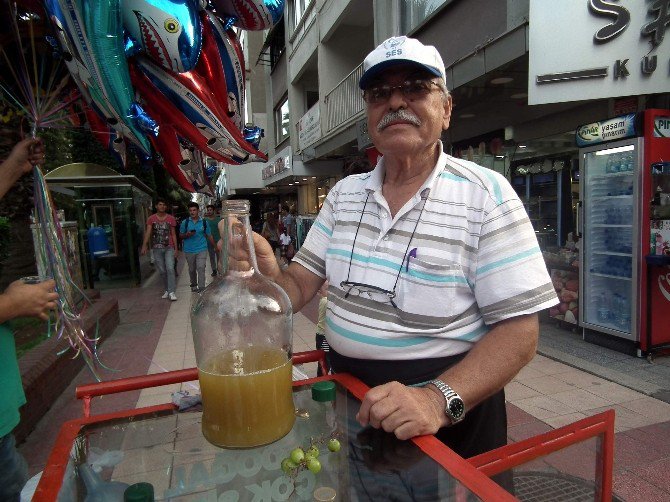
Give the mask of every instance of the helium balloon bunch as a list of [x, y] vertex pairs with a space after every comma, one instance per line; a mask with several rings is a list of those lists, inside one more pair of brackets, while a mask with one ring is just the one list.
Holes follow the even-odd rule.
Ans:
[[[6, 73], [0, 83], [2, 98], [10, 104], [23, 122], [28, 122], [31, 135], [35, 138], [38, 128], [67, 127], [68, 114], [66, 110], [78, 98], [77, 93], [64, 95], [69, 76], [50, 55], [45, 53], [38, 42], [39, 27], [33, 23], [36, 19], [17, 9], [16, 5], [6, 1], [2, 5], [2, 14], [9, 28], [9, 32], [0, 50]], [[78, 292], [82, 294], [72, 277], [63, 245], [65, 241], [54, 204], [39, 166], [35, 166], [33, 170], [35, 211], [36, 223], [39, 223], [37, 253], [38, 269], [55, 280], [58, 295], [57, 310], [53, 326], [49, 324], [48, 334], [57, 333], [59, 339], [65, 339], [76, 356], [81, 354], [94, 375], [99, 380], [97, 369], [101, 365], [96, 349], [97, 333], [92, 336], [86, 334], [76, 299]]]
[[66, 65], [86, 104], [86, 114], [92, 130], [103, 131], [108, 127], [110, 134], [103, 134], [113, 152], [125, 156], [125, 141], [130, 142], [140, 155], [151, 156], [153, 150], [176, 181], [187, 191], [213, 195], [213, 176], [206, 164], [206, 156], [231, 165], [268, 159], [258, 148], [262, 133], [259, 127], [244, 124], [245, 65], [241, 45], [233, 27], [249, 30], [268, 29], [281, 18], [285, 0], [125, 0], [44, 0], [45, 8], [55, 32], [55, 36]]

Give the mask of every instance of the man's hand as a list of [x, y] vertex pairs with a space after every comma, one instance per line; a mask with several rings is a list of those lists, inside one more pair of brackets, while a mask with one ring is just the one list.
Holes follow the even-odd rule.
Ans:
[[281, 270], [278, 263], [274, 252], [269, 242], [262, 236], [254, 232], [253, 235], [253, 239], [259, 271], [265, 276], [275, 280]]
[[18, 280], [11, 283], [2, 295], [3, 299], [0, 317], [5, 320], [21, 317], [35, 317], [44, 320], [48, 320], [48, 311], [56, 309], [57, 305], [58, 295], [54, 290], [56, 281], [50, 280], [37, 284], [25, 284], [22, 280]]
[[387, 432], [394, 433], [398, 439], [405, 440], [419, 435], [434, 434], [442, 427], [448, 425], [449, 421], [444, 411], [444, 399], [439, 397], [436, 393], [427, 388], [421, 387], [408, 387], [395, 381], [372, 388], [366, 393], [356, 418], [362, 426], [370, 426], [383, 429]]
[[23, 175], [31, 171], [33, 165], [37, 165], [43, 163], [44, 159], [44, 152], [41, 140], [37, 139], [25, 139], [15, 145], [8, 158], [3, 161], [0, 165], [0, 197], [3, 197], [15, 182]]
[[148, 247], [147, 245], [143, 245], [141, 249], [141, 254], [142, 256], [146, 255], [148, 251]]
[[3, 164], [3, 167], [14, 170], [22, 175], [31, 171], [32, 167], [43, 163], [44, 159], [44, 150], [42, 142], [40, 139], [27, 138], [16, 144]]
[[[219, 231], [221, 236], [228, 235], [231, 240], [227, 253], [228, 260], [233, 267], [242, 270], [247, 270], [249, 267], [249, 253], [245, 235], [240, 232], [238, 225], [233, 222], [229, 222], [232, 228], [225, 229], [226, 219], [221, 219], [218, 225]], [[252, 232], [253, 241], [259, 272], [274, 281], [280, 272], [280, 269], [271, 246], [267, 240], [257, 233]], [[222, 251], [223, 243], [222, 239], [218, 241], [216, 246], [218, 251]]]

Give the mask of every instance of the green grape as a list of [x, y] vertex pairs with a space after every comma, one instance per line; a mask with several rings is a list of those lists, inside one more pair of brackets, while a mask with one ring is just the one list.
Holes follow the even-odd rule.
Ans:
[[328, 441], [328, 447], [329, 451], [334, 452], [340, 451], [341, 445], [338, 439], [333, 438]]
[[319, 460], [315, 458], [311, 457], [309, 457], [306, 463], [306, 465], [310, 472], [317, 474], [321, 469], [321, 464]]
[[318, 458], [320, 453], [319, 449], [317, 445], [313, 445], [305, 452], [306, 456], [311, 456], [314, 458]]
[[302, 448], [297, 448], [293, 450], [292, 450], [290, 454], [290, 458], [295, 464], [299, 464], [304, 460], [305, 456], [305, 454]]
[[281, 463], [281, 468], [284, 473], [289, 474], [295, 469], [299, 466], [289, 458], [284, 458]]

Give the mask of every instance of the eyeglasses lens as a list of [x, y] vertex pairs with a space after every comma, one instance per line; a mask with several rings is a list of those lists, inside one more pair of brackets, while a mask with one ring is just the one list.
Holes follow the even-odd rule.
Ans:
[[430, 92], [433, 81], [419, 80], [408, 81], [396, 86], [382, 85], [373, 87], [364, 91], [364, 97], [365, 101], [372, 104], [387, 101], [396, 89], [400, 91], [404, 97], [410, 100], [414, 100], [422, 98]]

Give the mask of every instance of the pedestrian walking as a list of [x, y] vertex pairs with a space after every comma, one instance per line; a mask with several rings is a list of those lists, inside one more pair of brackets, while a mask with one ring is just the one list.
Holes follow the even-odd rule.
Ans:
[[186, 259], [189, 271], [191, 292], [201, 292], [205, 287], [205, 276], [206, 262], [208, 254], [208, 243], [215, 246], [210, 227], [205, 220], [199, 214], [199, 204], [192, 202], [188, 204], [189, 217], [184, 220], [180, 226], [180, 237], [183, 241], [183, 249]]
[[147, 220], [141, 252], [142, 256], [151, 251], [156, 268], [163, 279], [164, 287], [163, 299], [177, 300], [175, 289], [176, 285], [175, 262], [177, 252], [177, 242], [176, 231], [177, 223], [174, 217], [166, 212], [168, 206], [166, 200], [158, 197], [155, 205], [156, 213], [150, 216]]
[[[205, 219], [209, 227], [214, 243], [218, 243], [220, 236], [218, 225], [221, 219], [217, 214], [215, 206], [210, 204], [206, 206], [206, 210]], [[217, 275], [219, 253], [216, 245], [212, 245], [208, 240], [208, 251], [210, 263], [212, 269], [211, 276], [214, 277]]]

